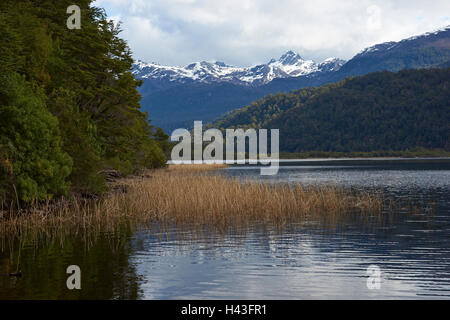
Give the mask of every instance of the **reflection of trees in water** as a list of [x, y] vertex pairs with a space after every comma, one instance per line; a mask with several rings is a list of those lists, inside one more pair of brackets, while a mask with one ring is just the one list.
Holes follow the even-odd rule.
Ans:
[[[93, 233], [72, 230], [60, 233], [56, 236], [50, 232], [45, 237], [45, 232], [15, 235], [15, 241], [9, 241], [4, 236], [0, 241], [0, 299], [136, 299], [142, 297], [141, 281], [131, 257], [135, 251], [150, 251], [162, 243], [166, 243], [164, 250], [180, 250], [195, 251], [199, 254], [224, 254], [220, 249], [225, 244], [244, 248], [250, 243], [259, 243], [258, 248], [265, 248], [267, 252], [275, 252], [273, 259], [282, 259], [281, 264], [298, 263], [299, 257], [313, 253], [319, 254], [330, 251], [339, 252], [341, 244], [351, 244], [351, 249], [354, 253], [369, 256], [391, 255], [395, 258], [393, 266], [400, 261], [407, 261], [413, 256], [418, 269], [423, 265], [431, 264], [438, 275], [443, 274], [443, 268], [447, 267], [448, 256], [441, 255], [442, 263], [438, 263], [429, 257], [422, 259], [418, 257], [425, 252], [409, 249], [413, 247], [439, 248], [444, 242], [439, 242], [431, 235], [416, 232], [414, 228], [427, 230], [433, 227], [433, 214], [436, 210], [441, 213], [448, 212], [448, 207], [440, 206], [433, 210], [425, 210], [433, 204], [445, 202], [448, 197], [443, 193], [431, 194], [425, 193], [419, 197], [417, 194], [414, 199], [408, 194], [403, 197], [396, 194], [393, 205], [385, 198], [390, 207], [385, 210], [384, 214], [362, 215], [358, 211], [344, 215], [325, 215], [297, 223], [267, 225], [254, 223], [236, 228], [231, 228], [219, 231], [206, 226], [149, 224], [130, 241], [131, 234], [137, 231], [132, 228], [122, 227], [112, 235], [103, 230]], [[67, 277], [66, 270], [69, 265], [79, 265], [82, 272], [82, 289], [71, 291], [66, 288]], [[23, 274], [22, 278], [11, 278], [6, 274], [16, 271], [19, 262]], [[397, 237], [398, 234], [414, 235], [414, 237]], [[413, 226], [406, 221], [415, 220]], [[19, 243], [18, 238], [27, 239]], [[417, 212], [411, 208], [418, 208]]]
[[[47, 245], [41, 245], [34, 247], [32, 242], [19, 250], [19, 244], [15, 244], [13, 251], [9, 249], [0, 252], [0, 299], [136, 299], [140, 297], [139, 280], [134, 265], [130, 264], [131, 246], [126, 236], [112, 239], [106, 236], [100, 236], [87, 247], [87, 242], [81, 237], [66, 237], [63, 242], [53, 242]], [[65, 273], [68, 265], [78, 265], [81, 269], [81, 290], [69, 290], [66, 286], [66, 280], [70, 275]], [[18, 262], [23, 275], [21, 278], [8, 277], [8, 273], [16, 270]]]

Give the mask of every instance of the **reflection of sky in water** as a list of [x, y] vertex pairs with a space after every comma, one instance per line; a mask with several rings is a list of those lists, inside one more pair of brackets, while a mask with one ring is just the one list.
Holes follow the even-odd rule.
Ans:
[[259, 167], [232, 167], [224, 170], [225, 175], [252, 178], [261, 181], [283, 181], [296, 182], [304, 184], [332, 184], [346, 186], [377, 187], [417, 187], [424, 188], [450, 187], [450, 168], [447, 170], [427, 170], [422, 168], [421, 170], [408, 170], [408, 167], [400, 169], [394, 166], [349, 166], [281, 166], [278, 174], [274, 176], [258, 176]]
[[[174, 242], [168, 242], [161, 244], [154, 243], [149, 239], [143, 239], [140, 250], [136, 252], [133, 261], [137, 266], [137, 272], [146, 278], [141, 287], [145, 298], [164, 299], [230, 299], [302, 299], [341, 298], [349, 299], [372, 298], [413, 298], [419, 295], [424, 298], [430, 295], [450, 297], [450, 250], [441, 248], [437, 253], [432, 251], [435, 247], [431, 248], [405, 236], [397, 236], [390, 239], [377, 240], [375, 235], [331, 236], [308, 234], [275, 235], [254, 233], [241, 244], [232, 240], [209, 246], [202, 243], [184, 245]], [[368, 291], [366, 284], [367, 279], [366, 270], [370, 264], [377, 264], [383, 272], [382, 276], [381, 291]]]
[[[258, 171], [251, 168], [232, 168], [222, 171], [226, 175], [272, 182], [287, 181], [305, 184], [330, 184], [384, 190], [398, 198], [411, 199], [429, 199], [431, 195], [439, 206], [433, 215], [423, 211], [417, 214], [395, 214], [388, 223], [367, 226], [359, 221], [344, 222], [335, 232], [328, 232], [305, 224], [279, 235], [271, 230], [251, 230], [245, 238], [237, 235], [211, 242], [199, 241], [187, 243], [169, 239], [161, 242], [155, 234], [140, 233], [133, 241], [134, 253], [132, 260], [143, 279], [141, 286], [144, 298], [171, 299], [195, 298], [200, 299], [317, 299], [328, 298], [339, 299], [434, 298], [439, 297], [450, 298], [450, 212], [449, 208], [450, 170], [447, 165], [440, 166], [441, 170], [436, 170], [436, 166], [384, 165], [342, 166], [321, 166], [287, 166], [281, 168], [279, 175], [272, 177], [260, 177]], [[373, 264], [379, 266], [382, 272], [381, 290], [367, 290], [367, 267]]]

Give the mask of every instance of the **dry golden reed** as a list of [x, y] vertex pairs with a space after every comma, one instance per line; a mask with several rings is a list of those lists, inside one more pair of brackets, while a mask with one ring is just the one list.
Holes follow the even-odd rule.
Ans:
[[364, 214], [377, 214], [382, 212], [383, 202], [379, 195], [366, 193], [357, 193], [337, 187], [303, 187], [298, 184], [276, 184], [260, 183], [228, 178], [210, 171], [225, 167], [218, 165], [183, 165], [150, 171], [143, 177], [135, 177], [115, 182], [127, 191], [123, 193], [116, 193], [97, 201], [75, 198], [38, 205], [20, 214], [4, 211], [0, 220], [0, 235], [33, 233], [45, 236], [68, 230], [72, 233], [88, 234], [94, 232], [114, 232], [125, 225], [137, 227], [148, 222], [155, 222], [165, 225], [195, 227], [225, 230], [229, 227], [245, 227], [252, 223], [271, 224], [280, 226], [317, 218], [338, 219], [354, 211]]

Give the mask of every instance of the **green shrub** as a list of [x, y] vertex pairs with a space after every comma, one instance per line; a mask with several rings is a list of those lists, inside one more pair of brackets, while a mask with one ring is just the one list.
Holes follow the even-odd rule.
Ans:
[[17, 196], [21, 201], [30, 202], [36, 200], [43, 200], [54, 196], [66, 194], [70, 186], [67, 180], [72, 168], [72, 160], [62, 149], [62, 144], [59, 131], [58, 121], [46, 108], [42, 94], [34, 91], [26, 82], [24, 78], [14, 73], [3, 75], [0, 84], [0, 143], [2, 151], [0, 160], [3, 164], [0, 180], [5, 198], [13, 198], [12, 194], [17, 192]]

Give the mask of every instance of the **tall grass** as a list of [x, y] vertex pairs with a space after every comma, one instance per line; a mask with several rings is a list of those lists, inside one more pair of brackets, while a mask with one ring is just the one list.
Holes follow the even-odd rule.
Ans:
[[150, 171], [143, 176], [120, 180], [115, 183], [127, 192], [114, 193], [103, 199], [94, 201], [75, 197], [54, 202], [36, 205], [23, 212], [3, 212], [0, 221], [0, 235], [22, 235], [30, 233], [36, 236], [53, 236], [59, 233], [81, 234], [88, 237], [92, 234], [103, 232], [115, 233], [124, 228], [135, 228], [150, 222], [155, 222], [163, 226], [175, 226], [188, 228], [192, 230], [208, 228], [218, 231], [223, 231], [231, 227], [244, 228], [250, 224], [267, 224], [282, 226], [292, 223], [317, 219], [339, 220], [350, 213], [358, 212], [362, 215], [382, 213], [383, 201], [379, 195], [367, 193], [358, 193], [335, 187], [304, 187], [298, 184], [267, 184], [241, 181], [208, 172], [224, 166], [213, 166], [185, 165]]

